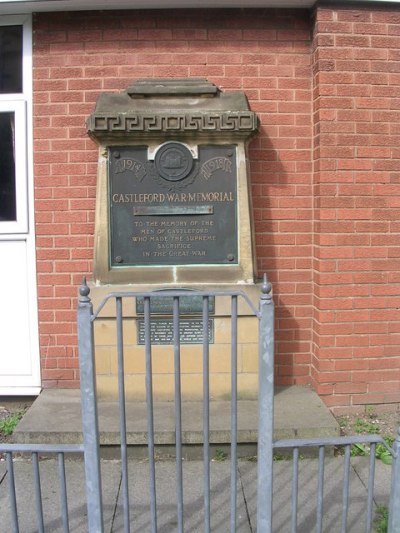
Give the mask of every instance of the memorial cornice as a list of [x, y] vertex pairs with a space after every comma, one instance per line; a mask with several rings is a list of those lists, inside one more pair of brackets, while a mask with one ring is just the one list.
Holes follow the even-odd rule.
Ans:
[[99, 114], [95, 113], [90, 116], [87, 123], [87, 132], [94, 137], [101, 137], [109, 134], [118, 135], [126, 135], [138, 133], [153, 134], [160, 134], [204, 133], [208, 134], [228, 132], [240, 136], [254, 134], [258, 129], [258, 119], [256, 114], [250, 110], [245, 112], [196, 113], [186, 114], [176, 113], [158, 114], [154, 113], [140, 114]]
[[137, 135], [144, 136], [174, 135], [189, 136], [193, 134], [210, 137], [214, 135], [229, 134], [229, 136], [247, 138], [258, 131], [258, 116], [251, 111], [244, 92], [224, 92], [204, 78], [157, 78], [138, 80], [125, 91], [118, 93], [104, 93], [99, 97], [94, 111], [87, 120], [87, 131], [92, 138], [101, 141], [117, 137], [133, 138]]

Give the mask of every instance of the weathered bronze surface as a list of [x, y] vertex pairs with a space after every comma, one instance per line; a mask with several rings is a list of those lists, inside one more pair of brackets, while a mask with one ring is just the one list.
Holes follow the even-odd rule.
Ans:
[[153, 265], [237, 264], [238, 256], [236, 147], [232, 145], [199, 145], [195, 157], [183, 143], [167, 142], [160, 145], [153, 160], [148, 159], [148, 146], [111, 147], [109, 160], [110, 252], [110, 267], [117, 267]]
[[[174, 343], [173, 323], [173, 319], [152, 319], [150, 326], [150, 333], [151, 343], [155, 345], [169, 345]], [[203, 323], [202, 319], [182, 319], [179, 324], [180, 328], [180, 344], [203, 344]], [[137, 322], [137, 336], [139, 345], [145, 345], [145, 328], [143, 319], [139, 319]], [[214, 323], [213, 319], [210, 319], [208, 328], [209, 338], [209, 343], [214, 343]]]

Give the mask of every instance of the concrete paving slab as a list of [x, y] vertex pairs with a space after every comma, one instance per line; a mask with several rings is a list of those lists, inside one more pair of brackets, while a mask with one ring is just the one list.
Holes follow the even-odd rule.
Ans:
[[23, 443], [35, 443], [56, 444], [61, 443], [65, 444], [82, 442], [82, 425], [80, 403], [80, 390], [71, 390], [63, 389], [61, 390], [43, 390], [25, 414], [14, 431], [13, 436], [14, 442]]
[[[324, 515], [323, 524], [323, 532], [328, 533], [341, 532], [342, 506], [343, 467], [343, 458], [336, 457], [325, 459], [325, 476], [323, 508]], [[314, 459], [302, 459], [299, 463], [299, 479], [297, 533], [309, 533], [315, 530], [318, 474], [318, 461]], [[291, 505], [292, 461], [274, 461], [273, 510], [273, 533], [281, 533], [291, 530]], [[349, 504], [347, 526], [347, 533], [365, 533], [367, 503], [367, 488], [360, 478], [356, 469], [352, 466], [350, 472], [349, 495]], [[256, 513], [256, 487], [255, 482], [257, 464], [248, 462], [240, 462], [239, 467], [244, 488], [244, 492], [252, 522], [255, 525]], [[367, 464], [368, 458], [362, 458]], [[386, 489], [390, 489], [390, 482]], [[362, 468], [359, 463], [358, 468]]]
[[7, 471], [6, 464], [4, 457], [3, 456], [2, 458], [0, 454], [0, 484], [1, 484], [2, 480], [5, 475]]
[[[129, 461], [129, 480], [131, 523], [131, 533], [146, 533], [150, 531], [149, 464], [145, 461]], [[184, 496], [184, 517], [185, 531], [192, 533], [203, 531], [203, 465], [201, 461], [183, 461]], [[170, 461], [157, 461], [156, 466], [158, 533], [170, 533], [176, 530], [176, 476], [175, 463]], [[341, 530], [343, 469], [344, 464], [343, 457], [327, 457], [325, 461], [324, 510], [323, 532], [334, 533]], [[358, 457], [351, 459], [348, 520], [347, 533], [365, 533], [369, 457]], [[300, 459], [299, 465], [298, 520], [297, 533], [309, 533], [315, 530], [318, 471], [318, 461], [314, 459]], [[211, 524], [213, 533], [225, 533], [229, 530], [230, 496], [230, 461], [211, 461]], [[250, 533], [256, 530], [256, 486], [257, 464], [252, 461], [239, 460], [238, 464], [237, 531], [241, 533]], [[105, 532], [110, 533], [119, 533], [123, 531], [120, 463], [114, 459], [101, 462], [102, 471]], [[274, 500], [273, 504], [274, 522], [273, 533], [290, 532], [291, 506], [292, 460], [274, 461]], [[15, 459], [14, 464], [21, 533], [32, 533], [37, 531], [34, 487], [31, 462], [25, 459]], [[40, 460], [41, 481], [45, 524], [45, 531], [62, 532], [60, 516], [60, 496], [57, 461], [53, 459]], [[76, 533], [87, 533], [86, 504], [84, 481], [84, 471], [81, 461], [66, 460], [70, 529]], [[0, 531], [11, 531], [10, 508], [8, 496], [8, 477], [5, 473], [5, 464], [0, 462]], [[390, 487], [390, 467], [378, 461], [376, 465], [376, 480], [375, 503], [388, 503]]]
[[[31, 461], [24, 459], [15, 459], [14, 463], [15, 482], [20, 533], [33, 533], [38, 532], [35, 493]], [[43, 508], [45, 531], [57, 533], [64, 531], [61, 520], [60, 503], [60, 492], [57, 459], [48, 459], [40, 462], [40, 474]], [[66, 460], [66, 467], [67, 491], [70, 531], [77, 533], [88, 533], [84, 477], [84, 470], [80, 461], [72, 461]], [[110, 461], [102, 463], [102, 475], [105, 482], [103, 487], [104, 509], [104, 518], [106, 531], [110, 531], [119, 489], [120, 479], [119, 470], [115, 462]], [[0, 516], [1, 532], [13, 531], [11, 519], [10, 505], [8, 493], [8, 476], [1, 477], [0, 490]]]
[[290, 387], [276, 387], [274, 398], [274, 439], [310, 438], [335, 436], [340, 434], [339, 426], [336, 420], [316, 393], [307, 387], [294, 386]]
[[[80, 392], [76, 390], [49, 390], [43, 391], [19, 423], [13, 435], [15, 442], [24, 443], [73, 443], [82, 442], [82, 430], [80, 404]], [[334, 436], [339, 434], [339, 427], [335, 419], [316, 394], [307, 387], [282, 387], [277, 389], [275, 396], [275, 439], [299, 437]], [[154, 409], [155, 443], [160, 444], [171, 444], [175, 442], [175, 429], [174, 406], [172, 402], [157, 402]], [[146, 404], [138, 402], [126, 402], [128, 445], [142, 445], [147, 443]], [[210, 408], [211, 443], [230, 443], [230, 401], [211, 401]], [[99, 401], [99, 421], [101, 444], [106, 445], [114, 445], [119, 442], [118, 407], [116, 402]], [[190, 444], [202, 443], [202, 402], [182, 402], [183, 442]], [[238, 402], [238, 443], [255, 443], [257, 439], [257, 401], [242, 400]]]
[[[381, 460], [376, 460], [375, 465], [374, 496], [374, 500], [377, 505], [384, 505], [388, 506], [390, 495], [391, 479], [392, 469], [391, 465], [384, 464]], [[369, 468], [369, 461], [364, 457], [353, 457], [352, 464], [366, 491], [368, 486]]]
[[[155, 440], [156, 444], [170, 444], [175, 442], [175, 408], [173, 402], [155, 402], [154, 407], [154, 418]], [[203, 442], [202, 420], [203, 412], [202, 402], [182, 402], [182, 414], [183, 442], [189, 444], [199, 444]], [[128, 443], [134, 445], [141, 445], [147, 443], [147, 404], [140, 402], [134, 403], [128, 402], [127, 407], [127, 421]], [[213, 442], [225, 443], [230, 441], [230, 413], [231, 407], [230, 402], [214, 401], [210, 403], [210, 437]], [[256, 440], [257, 416], [257, 403], [250, 401], [240, 401], [238, 405], [238, 442], [251, 442]], [[103, 444], [115, 444], [119, 442], [119, 433], [118, 418], [116, 414], [116, 404], [108, 402], [99, 402], [99, 425]]]
[[[184, 509], [184, 517], [185, 533], [197, 533], [204, 530], [203, 464], [199, 461], [191, 461], [183, 463]], [[174, 462], [156, 462], [157, 515], [158, 533], [170, 533], [177, 530], [176, 466]], [[210, 497], [211, 530], [216, 533], [225, 533], [229, 531], [230, 509], [230, 464], [228, 460], [224, 462], [211, 462], [210, 469], [211, 490]], [[130, 509], [131, 533], [141, 533], [151, 531], [151, 522], [149, 504], [149, 484], [148, 463], [130, 462], [129, 467], [129, 480], [131, 504]], [[237, 533], [251, 533], [251, 529], [241, 486], [240, 479], [238, 479], [237, 508]], [[123, 531], [123, 521], [121, 495], [120, 496], [116, 516], [111, 533], [118, 533]]]

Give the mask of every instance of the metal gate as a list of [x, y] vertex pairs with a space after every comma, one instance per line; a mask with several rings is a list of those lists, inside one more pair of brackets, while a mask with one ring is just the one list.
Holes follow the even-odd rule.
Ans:
[[[94, 313], [89, 296], [89, 288], [84, 284], [80, 289], [78, 313], [78, 329], [81, 375], [82, 405], [86, 476], [91, 482], [87, 484], [89, 531], [103, 532], [102, 498], [96, 388], [96, 374], [94, 362], [94, 343], [93, 324], [105, 305], [114, 300], [116, 319], [118, 366], [118, 388], [124, 531], [130, 532], [130, 512], [126, 424], [124, 354], [123, 307], [129, 299], [131, 307], [139, 299], [143, 301], [144, 336], [146, 367], [146, 389], [150, 508], [152, 533], [157, 533], [157, 507], [154, 429], [154, 406], [152, 376], [151, 299], [156, 297], [172, 299], [173, 344], [175, 387], [174, 394], [175, 416], [176, 496], [177, 529], [180, 533], [184, 531], [184, 504], [182, 462], [182, 406], [180, 356], [181, 341], [180, 336], [180, 299], [189, 297], [186, 290], [161, 292], [110, 293]], [[190, 298], [202, 298], [203, 392], [203, 457], [204, 531], [211, 531], [210, 510], [210, 394], [209, 349], [210, 339], [209, 302], [211, 298], [230, 297], [231, 335], [231, 432], [230, 457], [231, 465], [230, 488], [230, 532], [236, 532], [237, 518], [237, 371], [238, 344], [237, 337], [239, 299], [244, 300], [252, 312], [260, 321], [260, 331], [259, 346], [262, 362], [259, 373], [260, 392], [259, 413], [261, 438], [258, 444], [259, 468], [259, 493], [264, 501], [266, 487], [270, 486], [272, 481], [272, 437], [273, 379], [274, 311], [270, 286], [265, 279], [260, 300], [260, 309], [255, 308], [249, 298], [241, 291], [227, 292], [190, 292]], [[260, 522], [265, 521], [265, 504], [259, 505]]]
[[[237, 465], [238, 461], [237, 434], [237, 418], [238, 302], [242, 299], [259, 321], [259, 385], [257, 473], [256, 500], [257, 509], [256, 528], [258, 533], [269, 533], [273, 530], [274, 470], [274, 453], [278, 450], [288, 449], [292, 457], [291, 492], [291, 501], [287, 511], [287, 522], [278, 531], [296, 533], [298, 529], [299, 499], [299, 472], [301, 468], [301, 451], [311, 446], [317, 448], [317, 482], [313, 523], [307, 531], [333, 531], [324, 525], [326, 448], [334, 446], [343, 448], [343, 481], [341, 491], [340, 515], [335, 522], [335, 531], [348, 532], [348, 512], [352, 502], [349, 492], [349, 483], [351, 448], [355, 444], [368, 444], [371, 449], [369, 464], [367, 498], [364, 523], [366, 533], [372, 531], [375, 461], [375, 448], [378, 444], [386, 445], [381, 437], [376, 435], [313, 439], [273, 440], [274, 362], [274, 308], [270, 283], [264, 278], [258, 308], [241, 292], [191, 292], [191, 296], [202, 299], [203, 395], [202, 401], [203, 463], [202, 487], [203, 523], [197, 531], [212, 532], [210, 476], [210, 427], [209, 332], [210, 323], [209, 299], [222, 297], [230, 299], [231, 340], [230, 487], [229, 491], [230, 511], [225, 520], [227, 532], [237, 533]], [[84, 444], [51, 446], [18, 445], [0, 444], [0, 453], [6, 453], [10, 505], [12, 516], [12, 531], [19, 532], [13, 468], [13, 455], [20, 452], [32, 454], [38, 531], [46, 532], [43, 513], [39, 454], [52, 454], [58, 455], [63, 532], [69, 532], [68, 508], [64, 461], [64, 453], [84, 453], [88, 528], [89, 533], [103, 533], [104, 529], [98, 417], [97, 408], [94, 325], [105, 305], [115, 304], [118, 366], [118, 393], [120, 440], [121, 490], [123, 506], [123, 529], [125, 533], [130, 531], [132, 503], [130, 497], [126, 412], [125, 396], [123, 302], [139, 299], [143, 302], [144, 348], [146, 363], [146, 386], [149, 498], [151, 533], [158, 533], [157, 517], [156, 462], [154, 431], [154, 406], [152, 374], [151, 300], [155, 293], [113, 293], [108, 295], [94, 312], [89, 295], [89, 289], [85, 282], [80, 288], [78, 311], [78, 330], [80, 361], [82, 413]], [[181, 299], [189, 297], [187, 292], [177, 290], [163, 294], [157, 292], [157, 298], [169, 298], [172, 302], [174, 373], [176, 523], [176, 530], [181, 533], [185, 532], [184, 495], [182, 448], [182, 406], [180, 356], [180, 309]], [[393, 458], [388, 533], [400, 533], [400, 434], [398, 434], [392, 449], [388, 448]]]

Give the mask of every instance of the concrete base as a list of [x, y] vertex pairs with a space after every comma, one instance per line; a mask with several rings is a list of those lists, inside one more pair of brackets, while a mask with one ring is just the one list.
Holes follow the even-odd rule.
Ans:
[[[20, 443], [73, 443], [82, 442], [82, 431], [79, 390], [48, 389], [43, 391], [27, 412], [17, 427], [13, 435], [14, 441]], [[334, 436], [339, 435], [339, 427], [335, 419], [317, 395], [307, 387], [294, 387], [276, 388], [275, 401], [275, 428], [274, 435], [275, 439], [301, 437]], [[127, 422], [127, 438], [130, 450], [136, 457], [146, 455], [147, 435], [146, 404], [137, 402], [126, 402]], [[257, 441], [257, 401], [238, 401], [238, 443], [242, 449], [241, 456], [255, 454], [255, 445]], [[173, 402], [157, 402], [154, 407], [155, 442], [159, 452], [172, 453], [175, 440], [174, 406]], [[202, 402], [182, 402], [182, 415], [183, 442], [186, 446], [186, 455], [191, 456], [190, 449], [196, 457], [195, 449], [200, 449], [202, 442]], [[117, 402], [99, 401], [99, 420], [101, 444], [104, 452], [111, 451], [117, 447], [119, 442], [119, 419]], [[230, 401], [212, 401], [210, 405], [210, 442], [212, 446], [222, 448], [230, 443]]]
[[[149, 470], [147, 461], [130, 461], [128, 471], [130, 503], [130, 533], [146, 533], [151, 531], [149, 496]], [[349, 476], [349, 501], [346, 533], [365, 533], [366, 528], [369, 457], [356, 457], [351, 460]], [[211, 532], [216, 533], [225, 533], [229, 530], [231, 461], [210, 461], [210, 482]], [[239, 460], [237, 467], [237, 533], [250, 533], [256, 531], [257, 464], [253, 461]], [[203, 463], [199, 461], [184, 462], [183, 468], [184, 530], [191, 533], [204, 531], [203, 497]], [[302, 459], [299, 464], [298, 487], [298, 510], [297, 533], [308, 533], [315, 531], [318, 476], [318, 460]], [[158, 510], [158, 533], [169, 533], [177, 531], [176, 518], [176, 469], [174, 461], [158, 461], [156, 465], [157, 504]], [[121, 483], [121, 473], [118, 461], [102, 461], [104, 532], [121, 533], [123, 529], [123, 509]], [[338, 532], [342, 511], [343, 455], [325, 459], [324, 510], [323, 532]], [[290, 531], [292, 474], [292, 461], [275, 461], [273, 467], [273, 533], [285, 533]], [[19, 531], [26, 533], [37, 533], [36, 512], [31, 461], [20, 459], [14, 462], [14, 475], [17, 489], [16, 494], [19, 517]], [[86, 506], [84, 468], [76, 461], [66, 461], [66, 470], [70, 531], [77, 533], [88, 533]], [[54, 459], [40, 461], [41, 485], [44, 513], [44, 530], [52, 533], [63, 531], [60, 517], [58, 467]], [[391, 467], [377, 460], [375, 467], [374, 505], [388, 505], [391, 479]], [[0, 462], [0, 478], [4, 479], [0, 493], [0, 517], [1, 531], [6, 532], [14, 531], [10, 516], [10, 500], [7, 493], [7, 468], [5, 462]]]

